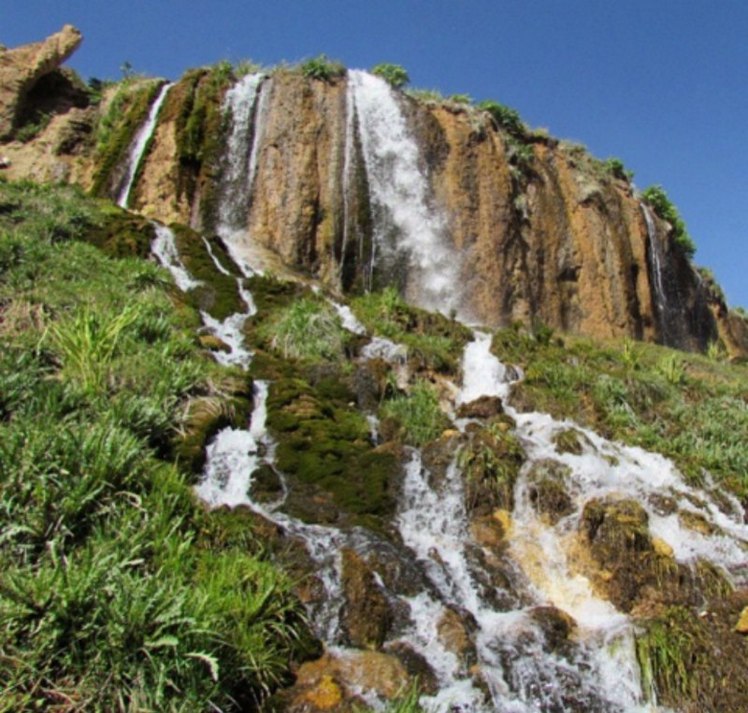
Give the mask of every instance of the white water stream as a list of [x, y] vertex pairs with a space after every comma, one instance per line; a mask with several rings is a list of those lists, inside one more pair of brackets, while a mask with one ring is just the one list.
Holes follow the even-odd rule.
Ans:
[[[411, 134], [395, 94], [385, 80], [362, 71], [350, 70], [348, 74], [349, 110], [355, 108], [369, 187], [374, 221], [373, 253], [367, 287], [371, 289], [374, 270], [379, 266], [386, 270], [407, 268], [406, 291], [409, 301], [427, 309], [449, 313], [460, 309], [459, 295], [460, 259], [458, 252], [451, 247], [444, 217], [429, 201], [429, 187], [420, 167], [419, 147]], [[407, 260], [400, 255], [404, 250]]]
[[116, 201], [117, 205], [123, 208], [127, 208], [137, 171], [148, 143], [152, 136], [156, 126], [159, 113], [173, 83], [164, 83], [150, 108], [147, 119], [137, 132], [129, 150], [123, 187]]
[[652, 285], [655, 307], [664, 344], [669, 344], [668, 338], [670, 330], [669, 321], [671, 317], [669, 309], [669, 302], [664, 282], [663, 271], [663, 261], [662, 248], [657, 233], [655, 221], [650, 207], [642, 201], [640, 205], [646, 223], [649, 248], [649, 260], [651, 276], [650, 284]]
[[[438, 691], [420, 700], [428, 712], [501, 713], [556, 713], [564, 710], [631, 713], [661, 709], [644, 704], [631, 619], [597, 596], [586, 577], [576, 569], [569, 553], [585, 503], [594, 497], [635, 499], [647, 510], [651, 533], [671, 549], [677, 561], [687, 564], [702, 556], [723, 567], [739, 582], [747, 579], [745, 550], [748, 532], [736, 502], [733, 512], [723, 512], [709, 496], [686, 485], [674, 465], [661, 456], [611, 442], [568, 421], [558, 421], [542, 413], [518, 413], [507, 403], [513, 374], [490, 353], [491, 336], [478, 332], [465, 350], [462, 366], [463, 382], [454, 406], [485, 396], [499, 396], [516, 423], [515, 433], [529, 458], [516, 483], [514, 512], [508, 514], [507, 559], [513, 591], [483, 582], [465, 506], [464, 477], [455, 457], [439, 482], [424, 465], [422, 454], [413, 448], [407, 456], [395, 525], [407, 551], [399, 554], [427, 586], [411, 596], [387, 589], [378, 572], [375, 580], [407, 620], [389, 634], [389, 643], [405, 643], [429, 663], [438, 681]], [[349, 106], [355, 106], [378, 225], [375, 245], [379, 256], [405, 248], [412, 262], [409, 288], [420, 305], [448, 310], [457, 307], [457, 261], [444, 246], [444, 223], [428, 209], [426, 183], [418, 169], [417, 151], [392, 92], [384, 82], [364, 73], [349, 73]], [[383, 544], [380, 537], [361, 528], [342, 529], [304, 523], [283, 512], [290, 485], [274, 465], [275, 444], [266, 430], [268, 383], [255, 380], [254, 407], [248, 429], [225, 428], [208, 444], [205, 470], [195, 492], [211, 507], [248, 507], [304, 543], [325, 595], [313, 604], [309, 619], [330, 649], [344, 642], [340, 613], [345, 605], [340, 548], [349, 547], [362, 555]], [[221, 237], [245, 277], [253, 270], [235, 254], [248, 203], [264, 112], [258, 93], [261, 75], [249, 75], [226, 95], [233, 116], [226, 179], [231, 185], [219, 208]], [[553, 525], [539, 515], [528, 497], [532, 464], [548, 458], [569, 467], [565, 482], [574, 510]], [[228, 353], [216, 352], [217, 360], [246, 367], [252, 358], [243, 341], [244, 320], [256, 309], [241, 277], [236, 284], [248, 310], [220, 322], [203, 312], [205, 325], [231, 347]], [[549, 646], [534, 611], [552, 605], [574, 619], [574, 631], [563, 654]], [[170, 229], [157, 225], [153, 250], [184, 291], [200, 286], [182, 265]], [[474, 661], [464, 660], [445, 642], [439, 624], [452, 612], [473, 627]], [[253, 478], [261, 466], [275, 471], [283, 491], [275, 503], [257, 503], [252, 498]], [[676, 499], [681, 509], [704, 518], [714, 529], [709, 535], [686, 528], [676, 513], [665, 515], [653, 504], [663, 493]], [[383, 358], [404, 368], [407, 354], [401, 345], [376, 337], [362, 351], [362, 359]], [[573, 427], [585, 447], [580, 455], [558, 452], [553, 437]], [[333, 303], [345, 327], [358, 335], [365, 331], [346, 307]], [[206, 248], [220, 273], [230, 274], [206, 241]], [[378, 421], [369, 417], [372, 443], [378, 439]]]

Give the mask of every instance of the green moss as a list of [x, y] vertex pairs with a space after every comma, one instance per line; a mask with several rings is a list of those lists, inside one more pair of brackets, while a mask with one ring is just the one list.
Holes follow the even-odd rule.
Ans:
[[105, 197], [109, 195], [112, 189], [111, 180], [114, 171], [124, 161], [135, 134], [146, 118], [151, 104], [162, 85], [160, 81], [151, 81], [141, 84], [123, 83], [110, 104], [106, 115], [101, 118], [97, 130], [97, 148], [96, 171], [93, 177], [91, 191], [93, 195]]
[[372, 447], [369, 441], [368, 424], [361, 414], [340, 401], [333, 399], [324, 399], [316, 389], [303, 379], [281, 379], [272, 383], [268, 400], [268, 425], [278, 441], [276, 463], [279, 469], [299, 482], [325, 493], [340, 511], [339, 518], [360, 522], [361, 516], [382, 517], [392, 513], [394, 508], [393, 480], [399, 469], [398, 461], [392, 453]]
[[85, 234], [85, 239], [112, 257], [136, 257], [147, 258], [150, 254], [151, 243], [154, 236], [154, 231], [148, 220], [142, 217], [105, 204], [102, 208], [100, 221]]
[[[245, 312], [247, 308], [240, 295], [234, 274], [225, 275], [217, 268], [210, 255], [203, 239], [200, 235], [188, 227], [180, 224], [172, 224], [172, 228], [179, 254], [186, 268], [193, 278], [204, 283], [190, 291], [185, 297], [201, 310], [206, 311], [216, 319], [222, 320], [232, 314]], [[210, 241], [212, 252], [227, 271], [235, 273], [235, 266], [219, 241], [215, 239]]]
[[213, 67], [193, 70], [185, 74], [178, 86], [175, 100], [180, 104], [175, 119], [176, 145], [179, 162], [178, 197], [183, 197], [191, 203], [199, 186], [203, 225], [216, 226], [217, 192], [221, 170], [220, 161], [224, 146], [227, 124], [222, 107], [223, 96], [234, 79], [230, 65], [221, 62]]
[[466, 478], [466, 499], [469, 509], [477, 514], [487, 514], [498, 508], [512, 511], [514, 504], [514, 487], [520, 469], [526, 458], [523, 448], [514, 434], [510, 432], [508, 423], [499, 418], [471, 436], [470, 442], [459, 451], [458, 462]]
[[448, 418], [441, 410], [437, 393], [431, 384], [424, 380], [418, 380], [407, 393], [395, 395], [384, 401], [380, 409], [381, 419], [393, 421], [397, 424], [400, 438], [406, 443], [420, 447], [437, 438], [451, 424]]

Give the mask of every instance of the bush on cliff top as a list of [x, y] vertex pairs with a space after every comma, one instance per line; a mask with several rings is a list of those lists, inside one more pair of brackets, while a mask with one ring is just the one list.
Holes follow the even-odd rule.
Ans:
[[679, 214], [677, 209], [660, 185], [653, 185], [643, 190], [641, 196], [654, 210], [659, 217], [670, 223], [673, 229], [673, 240], [677, 247], [690, 259], [695, 254], [696, 248], [695, 244], [687, 231], [685, 223]]

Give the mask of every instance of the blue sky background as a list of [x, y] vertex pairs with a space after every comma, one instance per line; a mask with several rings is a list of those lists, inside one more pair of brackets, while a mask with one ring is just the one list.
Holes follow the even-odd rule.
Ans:
[[363, 0], [129, 0], [0, 0], [0, 41], [9, 47], [43, 38], [68, 21], [83, 30], [84, 42], [69, 64], [84, 76], [117, 79], [126, 60], [139, 72], [176, 79], [188, 68], [227, 59], [234, 61], [248, 58], [268, 66], [325, 53], [352, 68], [367, 68], [386, 60], [406, 67], [414, 87], [439, 89], [443, 94], [466, 93], [476, 100], [492, 98], [517, 109], [528, 125], [548, 128], [552, 135], [581, 142], [597, 157], [618, 156], [634, 173], [637, 187], [660, 183], [678, 207], [697, 246], [696, 263], [712, 268], [733, 306], [748, 306], [748, 4], [745, 0]]

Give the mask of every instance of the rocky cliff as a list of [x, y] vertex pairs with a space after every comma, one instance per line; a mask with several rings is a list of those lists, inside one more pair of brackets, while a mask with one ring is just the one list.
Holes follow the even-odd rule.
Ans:
[[[413, 160], [424, 186], [415, 197], [421, 215], [433, 223], [428, 251], [438, 250], [450, 268], [451, 308], [472, 320], [494, 327], [520, 321], [602, 338], [626, 336], [698, 351], [719, 339], [733, 356], [747, 354], [744, 320], [729, 312], [718, 291], [707, 286], [673, 238], [673, 226], [648, 209], [625, 176], [590, 156], [583, 148], [517, 127], [505, 128], [489, 111], [445, 100], [427, 100], [390, 89], [417, 155]], [[290, 266], [339, 291], [356, 291], [393, 282], [418, 303], [417, 267], [419, 235], [375, 192], [371, 147], [367, 145], [365, 107], [357, 104], [348, 74], [313, 80], [294, 68], [278, 68], [260, 79], [248, 121], [253, 175], [243, 203], [241, 250], [266, 248]], [[189, 71], [169, 90], [133, 187], [128, 207], [164, 222], [181, 222], [209, 233], [217, 233], [232, 119], [224, 107], [226, 93], [237, 83], [230, 66]], [[116, 172], [153, 99], [157, 81], [133, 80], [109, 89], [97, 107], [70, 112], [71, 101], [61, 98], [51, 114], [67, 116], [44, 130], [31, 143], [7, 142], [3, 150], [12, 162], [11, 175], [74, 180], [97, 193], [114, 197]], [[18, 98], [4, 100], [4, 137], [17, 133], [21, 105], [30, 83], [43, 81], [43, 70], [54, 73], [80, 37], [68, 27], [45, 42], [5, 53], [5, 57], [35, 55], [34, 68], [8, 84]], [[410, 242], [396, 242], [410, 229]]]

